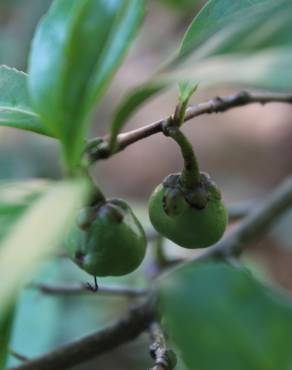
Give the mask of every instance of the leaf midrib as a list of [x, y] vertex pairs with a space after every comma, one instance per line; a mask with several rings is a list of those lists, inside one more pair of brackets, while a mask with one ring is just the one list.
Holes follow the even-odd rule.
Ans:
[[5, 111], [9, 112], [10, 111], [19, 113], [23, 113], [23, 114], [31, 116], [37, 118], [39, 118], [39, 115], [32, 111], [26, 110], [21, 108], [17, 108], [13, 106], [7, 105], [1, 105], [1, 102], [0, 104], [0, 113]]

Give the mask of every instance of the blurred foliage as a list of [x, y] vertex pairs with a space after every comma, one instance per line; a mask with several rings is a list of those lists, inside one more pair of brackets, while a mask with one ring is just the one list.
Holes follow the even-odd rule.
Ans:
[[161, 280], [162, 309], [166, 316], [166, 322], [170, 332], [170, 336], [174, 341], [188, 369], [197, 370], [208, 370], [212, 369], [223, 370], [227, 369], [238, 370], [263, 370], [279, 368], [283, 370], [291, 370], [291, 350], [290, 346], [292, 323], [292, 301], [285, 296], [271, 290], [257, 282], [247, 270], [236, 269], [222, 263], [207, 263], [194, 266], [188, 266]]
[[292, 82], [289, 74], [292, 58], [291, 16], [292, 6], [291, 1], [256, 0], [251, 3], [244, 0], [235, 2], [231, 0], [215, 0], [209, 2], [195, 18], [184, 37], [179, 55], [170, 63], [175, 67], [178, 79], [185, 81], [198, 81], [205, 86], [231, 85], [238, 84], [249, 87], [265, 88], [265, 89], [290, 91]]
[[[79, 338], [103, 327], [110, 323], [122, 314], [127, 309], [129, 302], [127, 298], [108, 297], [84, 295], [78, 295], [70, 297], [55, 296], [45, 295], [36, 290], [25, 289], [23, 292], [19, 301], [12, 343], [11, 344], [12, 348], [27, 355], [28, 357], [32, 357], [53, 349], [57, 346], [62, 344]], [[68, 259], [57, 258], [53, 261], [47, 262], [40, 272], [32, 279], [35, 283], [40, 282], [53, 283], [68, 282], [68, 284], [75, 282], [91, 282], [91, 276], [87, 274], [78, 268]], [[100, 285], [122, 285], [140, 287], [145, 287], [145, 282], [141, 270], [127, 276], [120, 278], [105, 278], [97, 280]], [[132, 365], [137, 361], [141, 364], [140, 360], [134, 356], [125, 363], [132, 368], [136, 368]], [[136, 351], [140, 349], [142, 357], [149, 358], [143, 350], [139, 343], [135, 345]], [[10, 358], [9, 365], [16, 364], [17, 360]], [[124, 357], [124, 354], [117, 352], [118, 357]], [[122, 366], [118, 369], [128, 369]], [[115, 358], [112, 362], [117, 363]], [[98, 363], [102, 363], [102, 358]], [[115, 369], [114, 364], [112, 369]]]
[[[82, 205], [87, 194], [87, 184], [82, 181], [73, 181], [61, 182], [49, 186], [38, 199], [35, 199], [35, 194], [29, 191], [30, 195], [26, 199], [22, 197], [22, 205], [20, 200], [15, 204], [13, 193], [7, 184], [4, 184], [4, 195], [0, 202], [2, 207], [5, 209], [8, 216], [8, 221], [13, 223], [13, 225], [7, 224], [7, 216], [5, 220], [8, 227], [8, 231], [4, 230], [5, 235], [1, 241], [0, 258], [0, 280], [6, 283], [0, 285], [0, 329], [5, 331], [5, 338], [9, 337], [8, 329], [11, 325], [11, 317], [15, 302], [21, 290], [30, 279], [33, 273], [44, 259], [54, 252], [61, 243], [64, 237], [64, 230], [68, 230], [73, 220], [75, 209]], [[22, 191], [23, 183], [19, 183], [19, 187], [20, 193]], [[1, 342], [2, 350], [6, 350]], [[17, 190], [17, 186], [14, 186], [14, 190]], [[5, 345], [8, 345], [7, 340]]]
[[6, 314], [2, 320], [0, 320], [0, 337], [1, 341], [0, 352], [0, 369], [4, 368], [5, 364], [6, 364], [9, 351], [9, 347], [11, 336], [12, 329], [14, 322], [14, 307], [13, 305], [7, 314]]
[[8, 181], [1, 181], [0, 184], [0, 240], [1, 242], [9, 232], [16, 222], [33, 203], [37, 200], [47, 187], [49, 185], [44, 181], [25, 181], [21, 182], [17, 181], [16, 182]]

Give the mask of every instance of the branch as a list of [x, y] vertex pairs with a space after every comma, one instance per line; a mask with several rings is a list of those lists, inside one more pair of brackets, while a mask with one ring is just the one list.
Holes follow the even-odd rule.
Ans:
[[29, 358], [21, 354], [20, 354], [12, 349], [9, 349], [9, 354], [16, 359], [22, 362], [30, 361], [29, 360]]
[[[292, 104], [292, 95], [290, 94], [259, 92], [255, 92], [241, 91], [241, 92], [225, 97], [216, 97], [208, 101], [191, 106], [187, 109], [184, 122], [188, 121], [200, 115], [224, 112], [233, 108], [244, 106], [255, 103], [265, 104], [275, 102]], [[109, 148], [108, 136], [101, 139], [93, 139], [88, 146], [88, 153], [91, 162], [107, 158], [121, 151], [130, 145], [136, 142], [155, 134], [162, 132], [164, 124], [172, 117], [170, 116], [140, 128], [124, 133], [119, 134], [117, 138], [117, 148], [114, 153], [110, 153]], [[94, 145], [95, 140], [98, 144]]]
[[[127, 316], [108, 327], [96, 333], [69, 344], [60, 347], [54, 351], [33, 360], [7, 370], [65, 370], [82, 363], [111, 350], [126, 342], [133, 340], [140, 334], [146, 330], [155, 319], [155, 306], [153, 300], [147, 300], [145, 303], [130, 311]], [[209, 248], [199, 256], [186, 264], [213, 259], [225, 259], [229, 260], [233, 257], [239, 256], [247, 245], [258, 238], [269, 229], [269, 228], [292, 204], [292, 175], [286, 181], [273, 191], [269, 197], [252, 211], [249, 214], [243, 222], [213, 247]]]
[[152, 300], [148, 300], [147, 302], [129, 311], [126, 316], [110, 326], [91, 335], [82, 338], [72, 343], [62, 346], [51, 352], [30, 361], [8, 369], [9, 370], [64, 370], [69, 369], [100, 355], [110, 351], [125, 343], [133, 340], [146, 330], [154, 319], [154, 308]]
[[98, 295], [115, 296], [119, 296], [131, 298], [136, 298], [145, 296], [147, 293], [147, 289], [139, 289], [124, 287], [117, 287], [111, 286], [103, 287], [99, 287], [98, 291], [95, 293], [91, 290], [84, 284], [57, 284], [59, 285], [49, 284], [40, 283], [38, 284], [30, 284], [29, 288], [38, 290], [45, 294], [54, 295], [65, 295], [88, 294], [95, 295], [100, 296]]
[[148, 370], [170, 370], [174, 369], [177, 363], [176, 356], [172, 350], [168, 349], [165, 337], [163, 332], [158, 322], [153, 322], [150, 326], [149, 330], [150, 336], [152, 343], [150, 347], [150, 353], [152, 357], [155, 361], [154, 367]]

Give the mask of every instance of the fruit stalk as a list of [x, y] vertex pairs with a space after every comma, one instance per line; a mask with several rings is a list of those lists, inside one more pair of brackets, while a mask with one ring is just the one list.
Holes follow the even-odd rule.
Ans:
[[106, 200], [105, 196], [104, 195], [100, 189], [95, 185], [94, 184], [93, 191], [91, 198], [91, 206], [92, 206], [96, 205], [100, 203], [104, 203]]
[[183, 186], [187, 189], [193, 189], [199, 184], [200, 180], [200, 172], [199, 165], [192, 146], [188, 139], [178, 127], [173, 125], [168, 125], [165, 131], [166, 136], [171, 137], [179, 145], [184, 161], [184, 165], [181, 176], [181, 182]]
[[83, 176], [86, 177], [90, 185], [91, 191], [90, 201], [89, 204], [90, 206], [94, 206], [100, 203], [104, 203], [106, 201], [106, 197], [105, 196], [98, 186], [95, 184], [92, 178], [89, 173], [88, 168], [83, 168]]

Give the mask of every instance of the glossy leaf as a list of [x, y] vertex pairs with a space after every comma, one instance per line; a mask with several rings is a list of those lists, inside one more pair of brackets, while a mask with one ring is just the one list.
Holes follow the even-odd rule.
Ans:
[[[194, 20], [186, 33], [181, 46], [176, 56], [154, 76], [150, 82], [133, 92], [123, 101], [114, 118], [112, 129], [112, 137], [115, 138], [117, 134], [123, 127], [132, 113], [140, 107], [143, 102], [163, 89], [180, 81], [180, 100], [185, 102], [198, 84], [209, 87], [215, 85], [241, 85], [273, 89], [288, 90], [292, 89], [292, 76], [290, 72], [290, 67], [292, 63], [292, 24], [291, 20], [292, 8], [292, 3], [287, 0], [237, 0], [210, 0]], [[151, 86], [162, 86], [160, 88], [151, 90]]]
[[171, 338], [175, 343], [188, 369], [193, 370], [224, 370], [228, 369], [237, 370], [273, 370], [277, 369], [286, 370], [292, 370], [291, 352], [292, 326], [292, 303], [291, 299], [270, 290], [255, 280], [247, 271], [237, 270], [227, 265], [210, 263], [185, 267], [163, 279], [160, 284], [160, 291], [163, 311], [166, 316], [166, 321]]
[[0, 344], [1, 342], [0, 349], [0, 370], [4, 370], [6, 365], [7, 360], [9, 353], [9, 345], [11, 337], [13, 325], [14, 317], [14, 307], [10, 309], [6, 315], [3, 320], [0, 320]]
[[[237, 1], [239, 2], [224, 1], [225, 6], [221, 9], [222, 1], [214, 0], [208, 3], [191, 25], [185, 37], [179, 54], [166, 69], [170, 70], [175, 79], [187, 82], [193, 81], [208, 85], [225, 84], [238, 84], [275, 89], [291, 89], [290, 67], [292, 50], [292, 25], [291, 21], [292, 3], [286, 0]], [[284, 73], [287, 78], [283, 79]]]
[[253, 0], [249, 1], [245, 0], [239, 0], [235, 1], [231, 0], [210, 0], [202, 9], [194, 19], [187, 31], [183, 39], [179, 54], [182, 55], [195, 50], [207, 40], [214, 36], [225, 27], [232, 23], [237, 19], [239, 19], [248, 12], [250, 14], [261, 4], [275, 3], [275, 0]]
[[165, 88], [166, 84], [164, 83], [153, 83], [146, 84], [139, 87], [130, 92], [121, 103], [117, 109], [115, 113], [111, 127], [110, 147], [112, 151], [114, 151], [116, 143], [117, 136], [130, 118], [145, 102], [160, 92]]
[[0, 320], [5, 318], [17, 296], [21, 288], [28, 282], [35, 270], [43, 260], [61, 244], [67, 229], [73, 220], [77, 208], [82, 204], [87, 190], [84, 182], [76, 181], [74, 182], [63, 182], [51, 187], [46, 193], [33, 203], [10, 230], [9, 234], [3, 239], [0, 245], [0, 287]]
[[27, 85], [27, 74], [5, 66], [0, 66], [0, 126], [5, 126], [30, 131], [45, 135], [49, 135], [47, 130], [42, 123], [38, 115], [33, 110], [30, 104]]
[[79, 162], [82, 149], [88, 113], [100, 99], [135, 35], [142, 19], [143, 13], [143, 0], [55, 0], [50, 10], [40, 24], [33, 42], [30, 58], [30, 77], [29, 81], [30, 91], [34, 107], [39, 113], [49, 129], [62, 140], [65, 156], [68, 164], [73, 167]]

